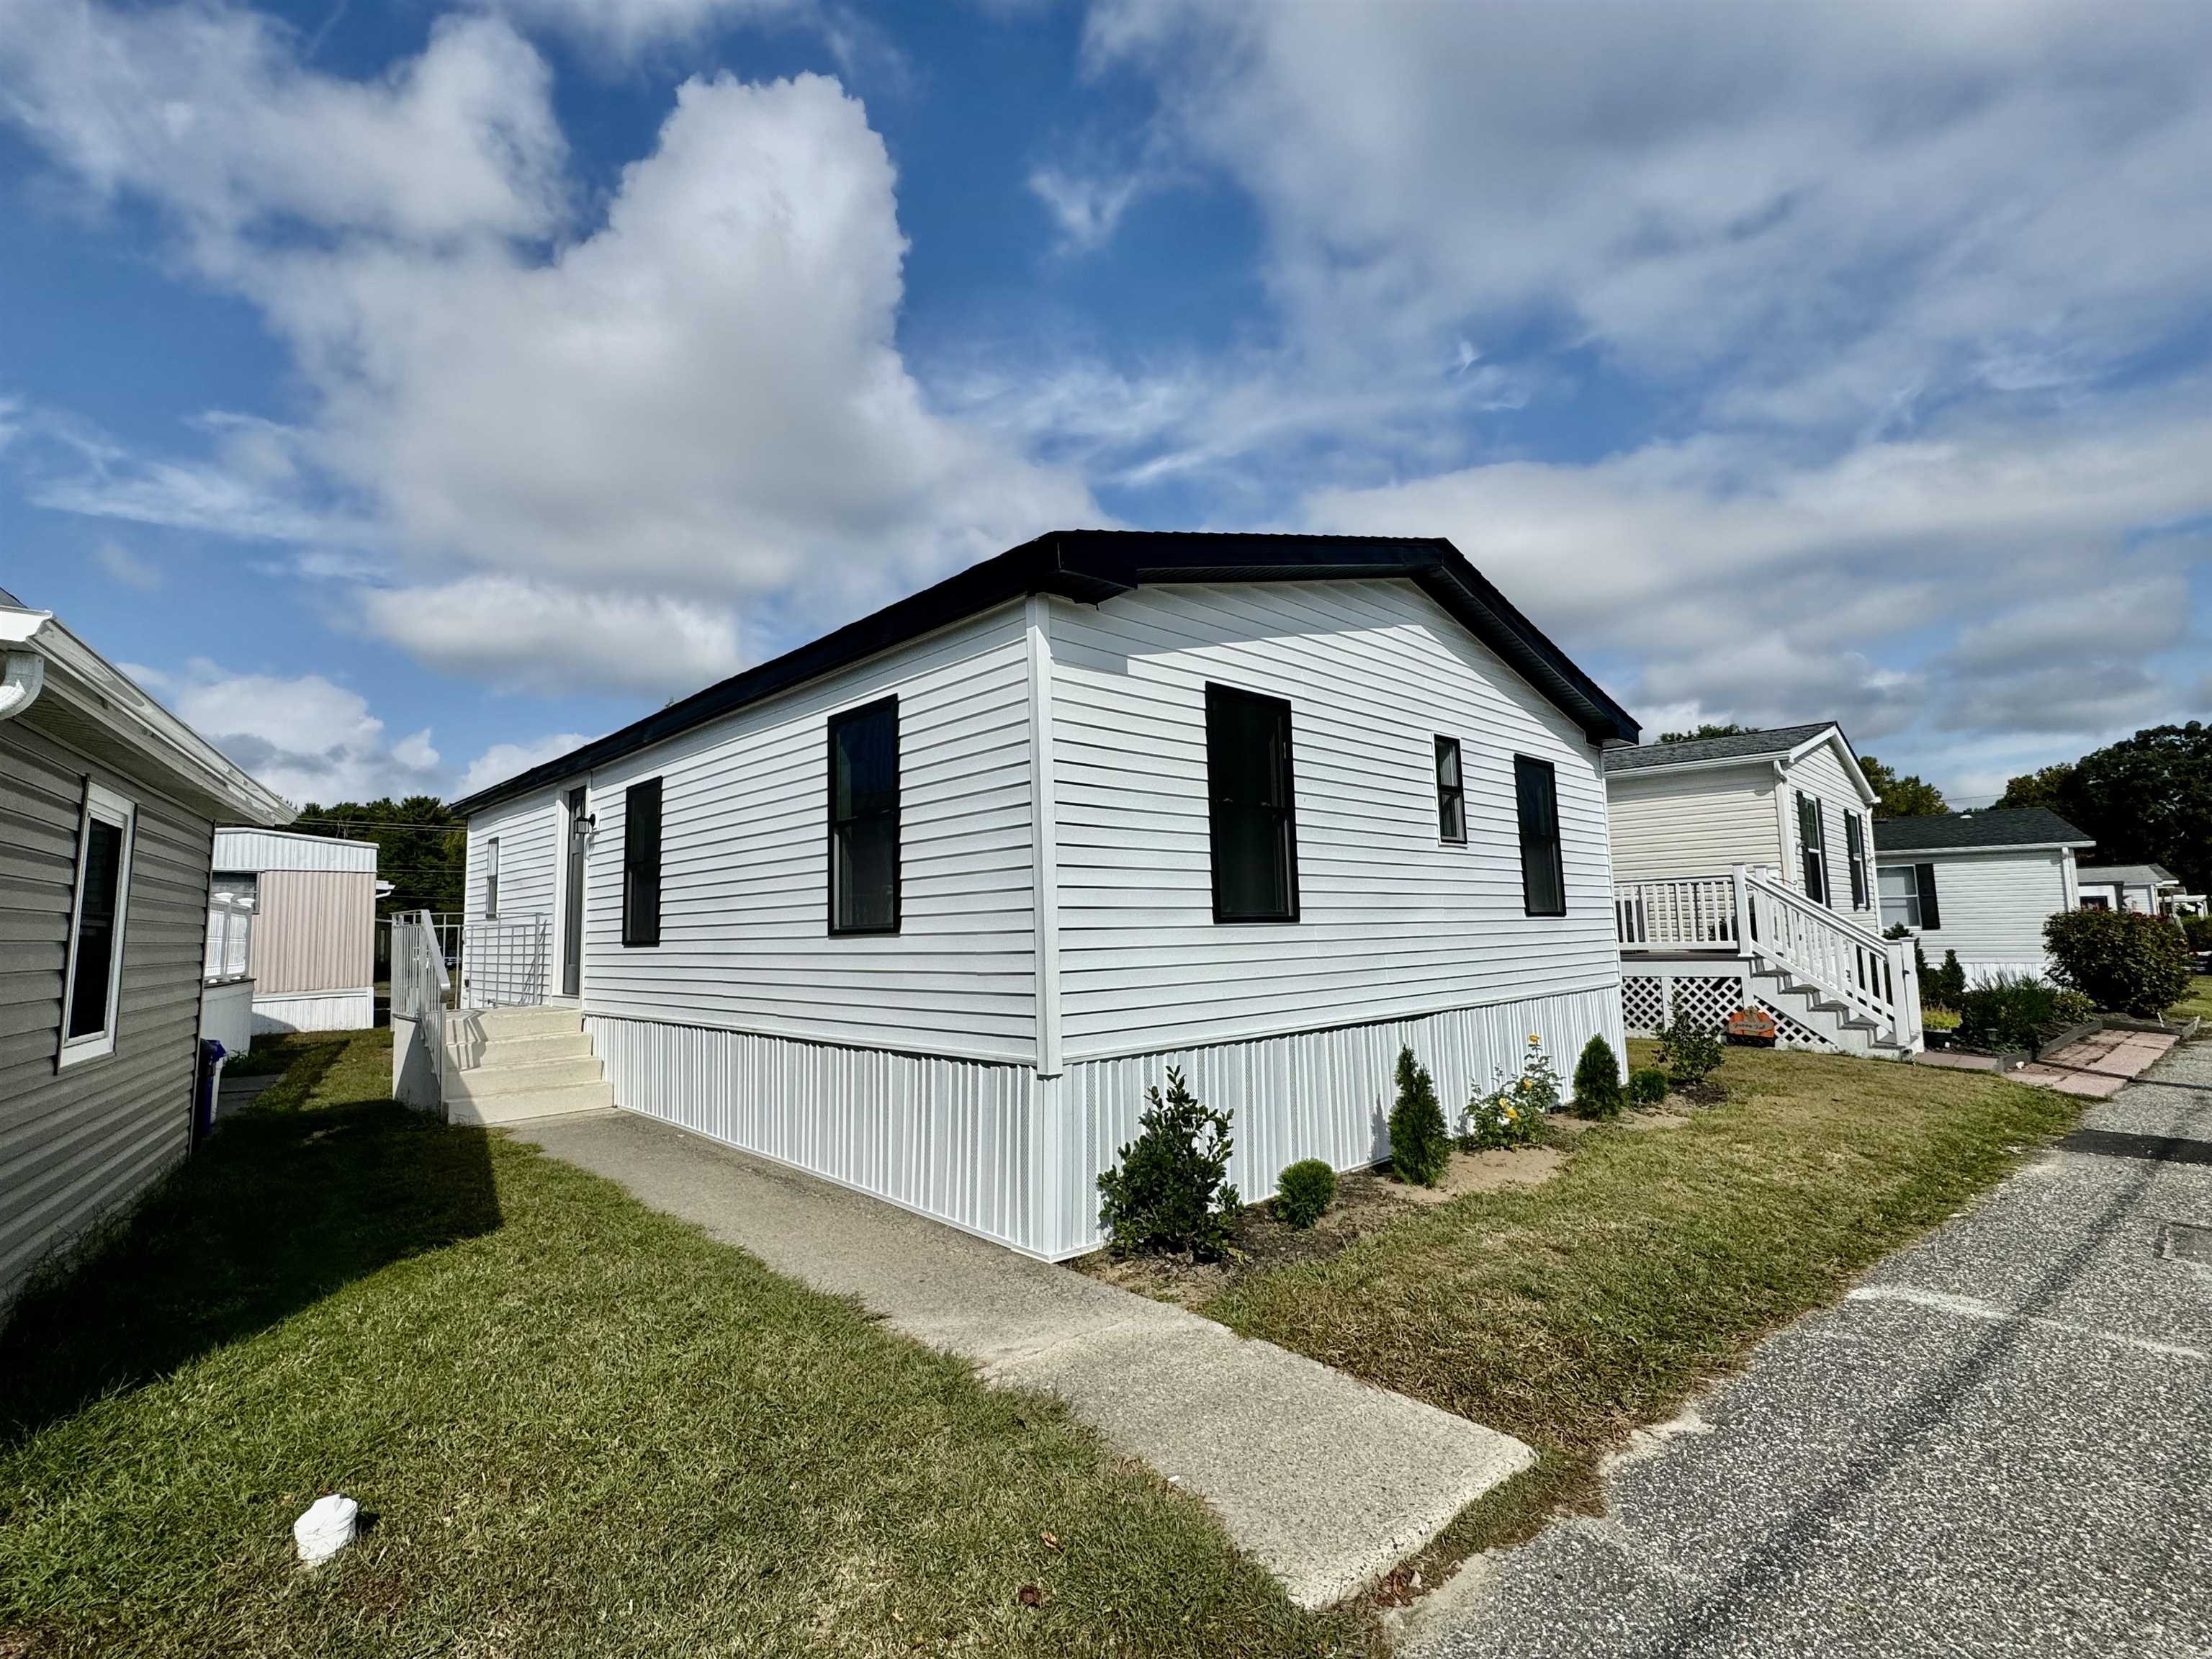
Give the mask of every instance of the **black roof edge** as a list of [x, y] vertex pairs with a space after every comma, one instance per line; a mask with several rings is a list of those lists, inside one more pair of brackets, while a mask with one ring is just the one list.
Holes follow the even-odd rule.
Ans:
[[453, 803], [449, 810], [461, 817], [587, 771], [1012, 599], [1043, 592], [1092, 605], [1146, 584], [1408, 578], [1413, 580], [1598, 742], [1638, 741], [1635, 720], [1512, 605], [1445, 538], [1190, 532], [1093, 531], [1055, 532], [1016, 546], [782, 655], [706, 688], [602, 738]]

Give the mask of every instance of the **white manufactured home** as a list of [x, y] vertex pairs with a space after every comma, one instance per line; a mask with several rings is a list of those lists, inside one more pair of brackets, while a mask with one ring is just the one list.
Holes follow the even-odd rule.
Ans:
[[2083, 866], [2077, 871], [2080, 902], [2086, 906], [2150, 915], [2199, 915], [2206, 914], [2206, 896], [2184, 892], [2184, 884], [2162, 866], [2154, 864]]
[[2080, 897], [2075, 859], [2094, 841], [2047, 808], [1983, 811], [1884, 820], [1875, 826], [1879, 883], [1885, 925], [1910, 928], [1931, 965], [1954, 951], [1972, 984], [2002, 974], [2044, 976], [2050, 970], [2043, 930], [2051, 915], [2075, 908]]
[[1881, 937], [1871, 811], [1876, 798], [1842, 728], [1832, 721], [1607, 750], [1604, 757], [1626, 1027], [1652, 1031], [1678, 1009], [1716, 1027], [1740, 1010], [1759, 1009], [1773, 1018], [1784, 1045], [1887, 1056], [1911, 1053], [1921, 1045], [1918, 998], [1909, 950]]
[[[1590, 1036], [1622, 1039], [1601, 749], [1636, 738], [1633, 720], [1443, 540], [1079, 532], [1047, 536], [469, 799], [464, 1002], [573, 1005], [591, 1043], [589, 1077], [563, 1052], [544, 1079], [787, 1163], [1042, 1256], [1064, 1258], [1097, 1244], [1096, 1179], [1133, 1133], [1145, 1087], [1179, 1065], [1207, 1103], [1234, 1110], [1235, 1181], [1256, 1197], [1302, 1158], [1351, 1169], [1385, 1157], [1395, 1055], [1411, 1043], [1452, 1103], [1518, 1064], [1532, 1032], [1567, 1071]], [[562, 1039], [546, 1024], [523, 1035], [488, 1018], [450, 1051], [447, 1100], [493, 1101], [471, 1062]]]
[[252, 1034], [366, 1029], [374, 1024], [376, 844], [311, 834], [227, 826], [216, 831], [206, 952], [208, 981], [251, 981]]

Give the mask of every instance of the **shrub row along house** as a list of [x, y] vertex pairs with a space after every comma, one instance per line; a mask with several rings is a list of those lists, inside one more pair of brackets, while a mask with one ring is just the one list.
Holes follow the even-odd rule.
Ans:
[[[463, 974], [472, 1001], [571, 1004], [615, 1103], [831, 1178], [1041, 1256], [1067, 1257], [1097, 1244], [1097, 1179], [1133, 1133], [1145, 1085], [1179, 1065], [1206, 1103], [1236, 1113], [1236, 1182], [1256, 1194], [1301, 1158], [1350, 1169], [1383, 1157], [1395, 1058], [1410, 1042], [1457, 1102], [1517, 1064], [1532, 1032], [1560, 1056], [1622, 1034], [1601, 750], [1637, 738], [1632, 719], [1443, 540], [1074, 532], [1043, 537], [471, 799]], [[482, 1102], [492, 1056], [524, 1079], [550, 1027], [503, 1028], [495, 1010], [450, 1054], [448, 1089]], [[535, 1063], [580, 1105], [604, 1098], [567, 1053]]]
[[293, 817], [290, 806], [238, 769], [46, 611], [27, 609], [0, 593], [0, 1306], [40, 1258], [139, 1193], [188, 1149], [191, 1133], [215, 828], [219, 820], [273, 827]]

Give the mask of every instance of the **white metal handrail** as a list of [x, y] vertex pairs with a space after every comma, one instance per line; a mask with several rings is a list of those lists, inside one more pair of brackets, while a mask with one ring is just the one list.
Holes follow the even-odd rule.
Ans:
[[460, 927], [461, 1006], [469, 1009], [500, 1006], [533, 1006], [545, 1002], [549, 989], [550, 928], [548, 918], [537, 915], [512, 920], [474, 919], [464, 921]]
[[398, 914], [392, 918], [391, 1002], [393, 1017], [416, 1022], [417, 1036], [430, 1056], [442, 1087], [445, 1047], [445, 1024], [451, 984], [435, 927], [428, 911]]
[[1739, 931], [1748, 955], [1829, 994], [1875, 1026], [1890, 1042], [1910, 1046], [1922, 1036], [1917, 975], [1908, 941], [1889, 941], [1765, 874], [1738, 865], [1731, 877], [1738, 890]]

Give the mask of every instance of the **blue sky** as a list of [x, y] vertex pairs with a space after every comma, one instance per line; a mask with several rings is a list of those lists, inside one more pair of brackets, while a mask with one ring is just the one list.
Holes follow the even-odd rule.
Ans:
[[2212, 13], [2201, 7], [1253, 6], [1150, 0], [872, 9], [803, 0], [511, 0], [477, 6], [0, 3], [0, 585], [66, 620], [296, 799], [478, 785], [1045, 528], [1083, 523], [1445, 533], [1651, 725], [1841, 718], [1859, 744], [1968, 799], [2142, 725], [2212, 714], [2205, 534], [2212, 521]]

